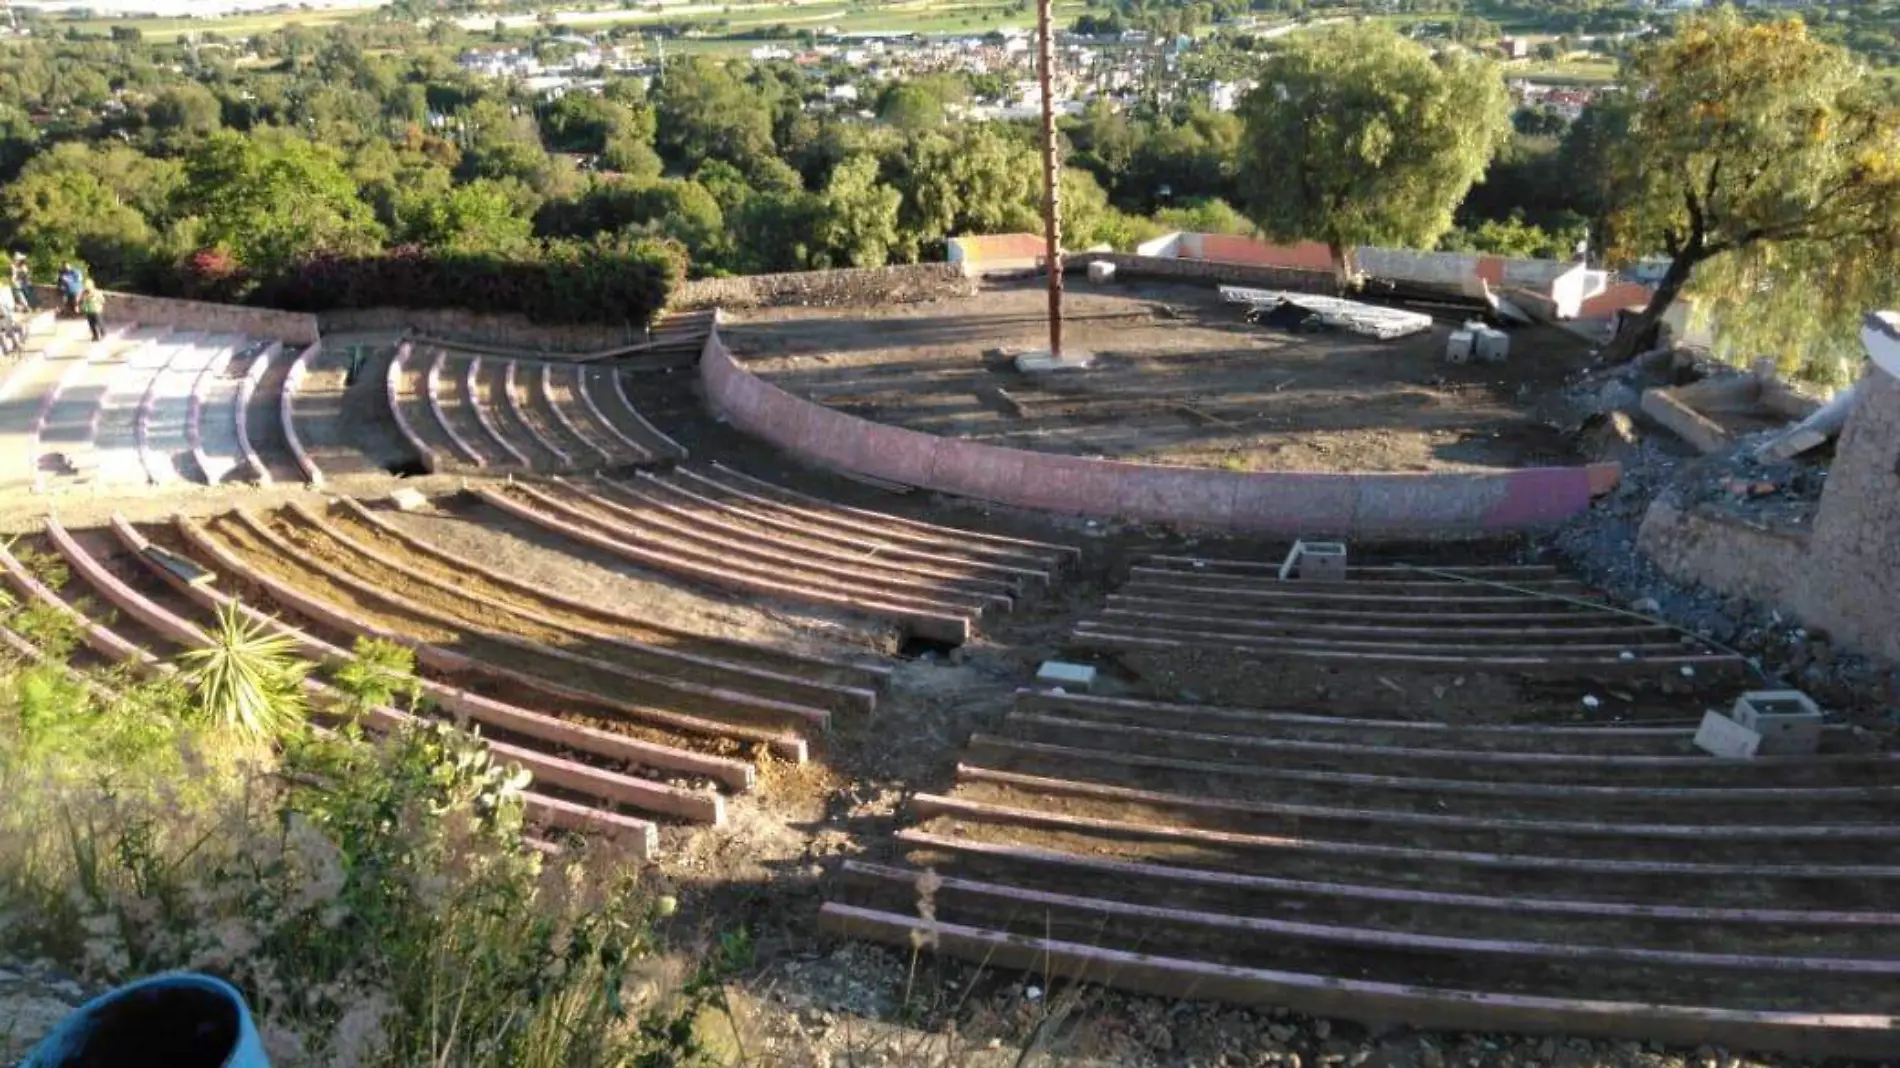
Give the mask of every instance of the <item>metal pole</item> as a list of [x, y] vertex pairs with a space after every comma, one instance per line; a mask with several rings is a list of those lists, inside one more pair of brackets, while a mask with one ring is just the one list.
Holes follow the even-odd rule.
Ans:
[[1061, 247], [1059, 170], [1054, 113], [1053, 88], [1054, 48], [1051, 12], [1052, 0], [1038, 0], [1039, 77], [1042, 100], [1042, 151], [1045, 187], [1044, 218], [1048, 288], [1050, 353], [1058, 359], [1062, 354], [1062, 309], [1063, 265]]

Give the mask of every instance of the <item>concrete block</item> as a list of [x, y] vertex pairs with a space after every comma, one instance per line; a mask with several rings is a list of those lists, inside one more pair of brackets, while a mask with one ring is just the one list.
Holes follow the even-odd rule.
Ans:
[[1486, 327], [1474, 332], [1474, 344], [1473, 355], [1480, 363], [1504, 363], [1508, 358], [1510, 342], [1509, 335], [1502, 331]]
[[1067, 351], [1058, 357], [1046, 350], [1036, 350], [1015, 355], [1014, 364], [1018, 371], [1027, 374], [1036, 374], [1089, 369], [1092, 364], [1092, 356], [1085, 352]]
[[1051, 660], [1041, 663], [1035, 679], [1040, 684], [1053, 687], [1059, 687], [1068, 692], [1087, 693], [1091, 691], [1096, 675], [1096, 668], [1090, 665]]
[[1763, 740], [1761, 734], [1718, 712], [1708, 710], [1695, 736], [1694, 743], [1699, 749], [1718, 757], [1742, 759], [1754, 757], [1760, 750]]
[[1346, 579], [1347, 547], [1343, 542], [1307, 542], [1302, 540], [1295, 542], [1280, 570], [1280, 579], [1296, 578], [1309, 581], [1340, 581]]
[[1467, 328], [1453, 331], [1448, 335], [1445, 357], [1446, 362], [1461, 365], [1471, 362], [1476, 340], [1473, 330]]
[[1705, 454], [1723, 451], [1733, 442], [1723, 428], [1682, 402], [1668, 389], [1656, 388], [1645, 391], [1642, 396], [1641, 411]]
[[429, 505], [427, 497], [419, 491], [408, 488], [401, 488], [392, 492], [389, 497], [390, 501], [401, 511], [407, 512], [419, 510]]
[[1746, 692], [1738, 698], [1730, 714], [1733, 720], [1761, 736], [1758, 752], [1763, 755], [1810, 755], [1818, 752], [1824, 719], [1821, 709], [1806, 694], [1792, 690]]

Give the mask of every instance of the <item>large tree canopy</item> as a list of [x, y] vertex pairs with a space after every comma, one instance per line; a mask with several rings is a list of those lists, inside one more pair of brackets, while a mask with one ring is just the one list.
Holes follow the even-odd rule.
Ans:
[[[1724, 254], [1758, 258], [1766, 246], [1807, 246], [1816, 251], [1789, 250], [1782, 263], [1805, 262], [1839, 272], [1835, 260], [1857, 259], [1859, 272], [1885, 270], [1900, 242], [1900, 114], [1888, 83], [1861, 67], [1845, 50], [1813, 39], [1799, 19], [1750, 23], [1730, 8], [1680, 21], [1673, 36], [1638, 50], [1624, 74], [1624, 90], [1632, 103], [1628, 136], [1613, 142], [1608, 160], [1614, 248], [1635, 255], [1659, 246], [1672, 261], [1651, 302], [1604, 354], [1612, 362], [1634, 356], [1700, 264]], [[1830, 292], [1851, 291], [1834, 278]]]
[[323, 252], [360, 253], [378, 249], [383, 233], [369, 206], [358, 197], [356, 185], [333, 150], [287, 133], [243, 135], [223, 131], [209, 137], [185, 159], [186, 181], [179, 194], [179, 214], [198, 218], [202, 243], [223, 248], [244, 268], [265, 273], [280, 271], [296, 260]]
[[1352, 274], [1351, 250], [1367, 243], [1429, 248], [1452, 224], [1454, 211], [1510, 130], [1508, 97], [1501, 78], [1491, 65], [1452, 54], [1438, 56], [1382, 27], [1367, 25], [1336, 29], [1304, 37], [1268, 59], [1240, 109], [1245, 128], [1240, 148], [1244, 196], [1250, 216], [1275, 241], [1314, 240], [1327, 243], [1344, 278]]

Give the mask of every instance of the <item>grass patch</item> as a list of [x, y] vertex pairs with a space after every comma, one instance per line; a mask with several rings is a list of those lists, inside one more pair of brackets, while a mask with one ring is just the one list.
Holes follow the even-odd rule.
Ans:
[[247, 37], [290, 27], [322, 28], [365, 16], [363, 9], [331, 9], [323, 10], [238, 15], [216, 19], [162, 18], [138, 19], [96, 19], [56, 20], [53, 25], [63, 34], [68, 28], [76, 29], [83, 36], [107, 38], [114, 27], [127, 27], [139, 30], [145, 40], [160, 43], [173, 42], [187, 35], [213, 33], [229, 37]]

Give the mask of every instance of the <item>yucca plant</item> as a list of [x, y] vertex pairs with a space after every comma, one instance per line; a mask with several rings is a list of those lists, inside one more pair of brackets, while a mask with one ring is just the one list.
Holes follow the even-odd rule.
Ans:
[[254, 738], [276, 738], [302, 721], [305, 708], [301, 683], [309, 666], [295, 655], [295, 641], [243, 616], [234, 602], [221, 607], [210, 647], [186, 652], [181, 659], [200, 712], [214, 722]]

